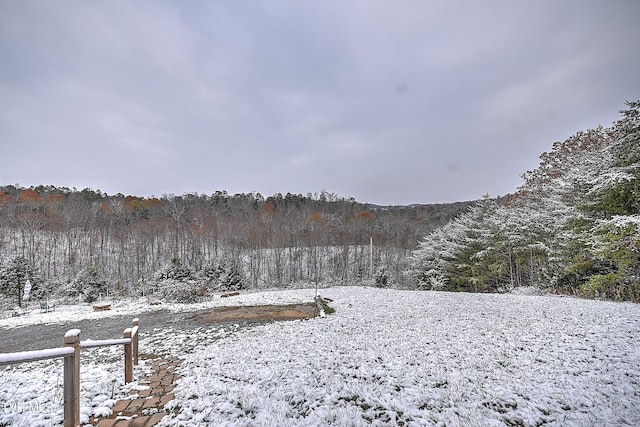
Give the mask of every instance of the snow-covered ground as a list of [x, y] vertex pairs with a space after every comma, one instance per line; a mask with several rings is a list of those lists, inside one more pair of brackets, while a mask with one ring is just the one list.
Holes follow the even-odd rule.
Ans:
[[[209, 345], [206, 334], [215, 330], [203, 330], [198, 338], [205, 342], [185, 357], [174, 402], [175, 414], [163, 420], [162, 426], [213, 425], [474, 425], [640, 425], [640, 306], [554, 297], [398, 291], [366, 288], [336, 288], [323, 290], [323, 296], [334, 299], [335, 314], [322, 319], [269, 324], [242, 330]], [[168, 332], [162, 340], [169, 346], [173, 335]]]
[[[312, 320], [271, 323], [248, 328], [208, 326], [186, 332], [172, 329], [155, 330], [141, 338], [141, 349], [184, 357], [170, 415], [162, 421], [162, 426], [242, 425], [252, 426], [349, 425], [525, 425], [640, 425], [640, 305], [583, 300], [548, 296], [469, 294], [388, 290], [354, 287], [321, 289], [322, 296], [333, 299], [334, 314]], [[17, 365], [2, 373], [0, 397], [0, 424], [12, 422], [16, 425], [49, 425], [47, 420], [61, 421], [61, 380], [62, 364], [60, 360]], [[111, 400], [127, 392], [120, 380], [122, 370], [119, 350], [97, 349], [94, 358], [83, 362], [83, 410], [85, 414], [107, 411]], [[221, 304], [258, 304], [309, 301], [314, 297], [314, 290], [289, 290], [275, 292], [255, 293], [188, 306], [180, 306], [180, 310], [193, 310]]]
[[[46, 426], [61, 425], [63, 420], [63, 358], [14, 365], [0, 366], [0, 426]], [[138, 316], [143, 324], [146, 313], [163, 309], [178, 313], [195, 311], [219, 306], [238, 305], [283, 304], [313, 301], [314, 290], [282, 292], [275, 291], [257, 292], [244, 292], [239, 296], [228, 298], [213, 297], [210, 301], [194, 304], [172, 304], [164, 302], [159, 305], [150, 305], [148, 299], [111, 301], [111, 310], [94, 312], [91, 304], [60, 305], [53, 311], [43, 313], [34, 305], [25, 316], [0, 318], [0, 340], [3, 331], [26, 326], [74, 322], [84, 319], [96, 319], [126, 315], [133, 317]], [[122, 345], [103, 348], [83, 349], [81, 353], [81, 421], [86, 423], [91, 415], [111, 415], [110, 409], [118, 399], [128, 396], [130, 391], [143, 388], [135, 383], [124, 385]], [[158, 338], [166, 335], [166, 331], [155, 331], [151, 334], [141, 334], [140, 348], [142, 352], [171, 353], [175, 350], [169, 345], [164, 345]], [[139, 378], [150, 371], [150, 366], [140, 359], [140, 365], [134, 368], [134, 377]], [[224, 328], [216, 328], [213, 335], [220, 337], [239, 329], [232, 324]], [[178, 341], [183, 334], [178, 334], [170, 339], [172, 343]]]
[[284, 304], [312, 301], [316, 291], [302, 289], [282, 291], [272, 289], [267, 291], [258, 292], [254, 291], [243, 291], [241, 295], [227, 298], [222, 298], [218, 295], [211, 296], [208, 300], [199, 303], [187, 304], [179, 304], [162, 301], [157, 305], [149, 303], [155, 300], [145, 298], [108, 301], [111, 305], [111, 310], [94, 312], [92, 304], [85, 303], [70, 305], [57, 305], [54, 310], [42, 313], [37, 304], [31, 304], [28, 308], [28, 314], [15, 317], [11, 317], [11, 310], [7, 310], [0, 320], [0, 330], [38, 324], [63, 323], [70, 320], [95, 319], [125, 315], [139, 315], [143, 317], [145, 313], [164, 309], [174, 312], [188, 312], [222, 306], [241, 305]]
[[[48, 427], [63, 424], [63, 358], [54, 359], [0, 367], [1, 384], [0, 389], [0, 426]], [[128, 395], [130, 390], [135, 390], [140, 387], [135, 383], [124, 385], [123, 351], [121, 346], [84, 349], [81, 356], [81, 410], [81, 422], [88, 422], [90, 415], [110, 415], [112, 407], [118, 399]], [[143, 362], [135, 368], [134, 375], [138, 377], [150, 371], [150, 367]]]

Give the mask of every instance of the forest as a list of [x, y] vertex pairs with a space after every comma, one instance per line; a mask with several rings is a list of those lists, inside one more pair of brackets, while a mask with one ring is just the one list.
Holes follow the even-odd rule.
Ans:
[[23, 188], [18, 185], [0, 186], [0, 292], [21, 306], [27, 281], [31, 298], [65, 297], [91, 301], [106, 295], [149, 295], [180, 301], [193, 301], [219, 291], [317, 285], [368, 285], [414, 289], [480, 292], [507, 292], [519, 287], [531, 287], [544, 291], [615, 300], [640, 301], [640, 101], [628, 102], [619, 119], [610, 126], [580, 131], [541, 155], [539, 167], [522, 175], [524, 182], [515, 193], [503, 198], [484, 197], [475, 202], [387, 207], [369, 205], [325, 191], [313, 194], [276, 194], [266, 197], [256, 193], [230, 195], [226, 192], [142, 197], [122, 194], [108, 195], [98, 190], [42, 186]]
[[408, 273], [421, 289], [484, 292], [506, 291], [522, 286], [536, 287], [542, 290], [602, 299], [640, 301], [640, 102], [627, 102], [627, 109], [621, 111], [621, 118], [608, 128], [601, 127], [576, 133], [565, 141], [553, 144], [552, 150], [542, 154], [539, 166], [523, 175], [524, 183], [503, 205], [488, 198], [481, 200], [468, 211], [425, 236], [412, 254]]
[[147, 198], [121, 194], [109, 195], [90, 189], [81, 190], [46, 186], [23, 188], [17, 185], [0, 186], [0, 290], [20, 305], [25, 284], [29, 278], [33, 298], [54, 297], [76, 297], [90, 301], [107, 294], [148, 295], [190, 301], [214, 291], [299, 286], [314, 284], [358, 284], [378, 278], [378, 282], [391, 286], [407, 286], [404, 273], [409, 255], [423, 235], [449, 221], [467, 209], [473, 202], [444, 204], [386, 207], [368, 205], [324, 191], [313, 194], [276, 194], [265, 198], [259, 193], [229, 195], [226, 191], [203, 194], [166, 195]]

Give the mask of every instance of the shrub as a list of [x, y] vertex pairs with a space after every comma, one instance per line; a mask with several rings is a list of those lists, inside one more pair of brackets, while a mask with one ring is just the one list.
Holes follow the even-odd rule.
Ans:
[[615, 273], [608, 273], [608, 274], [592, 276], [586, 283], [580, 287], [581, 292], [586, 296], [592, 298], [598, 298], [598, 297], [611, 299], [615, 293], [614, 289], [620, 280], [619, 274]]
[[188, 303], [197, 302], [198, 298], [206, 294], [206, 288], [200, 282], [192, 280], [185, 281], [181, 281], [173, 279], [166, 279], [159, 282], [153, 295], [173, 302], [182, 303]]
[[376, 269], [375, 275], [375, 286], [382, 288], [389, 288], [391, 285], [391, 278], [389, 272], [385, 266], [381, 266]]

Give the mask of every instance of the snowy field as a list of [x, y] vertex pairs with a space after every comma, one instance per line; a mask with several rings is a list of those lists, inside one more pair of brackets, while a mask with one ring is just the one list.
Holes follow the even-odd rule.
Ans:
[[[225, 425], [258, 426], [458, 425], [591, 426], [640, 425], [640, 305], [547, 296], [472, 294], [403, 291], [353, 287], [321, 289], [321, 295], [332, 299], [336, 314], [311, 320], [271, 323], [248, 328], [207, 326], [184, 333], [172, 329], [157, 330], [141, 338], [141, 351], [164, 352], [184, 358], [170, 416], [164, 418], [161, 426], [188, 426]], [[61, 421], [61, 360], [18, 365], [2, 372], [0, 395], [0, 425], [47, 426]], [[127, 393], [120, 381], [121, 359], [109, 349], [97, 349], [90, 360], [83, 359], [83, 414], [108, 413], [112, 400]], [[313, 289], [246, 294], [236, 299], [219, 299], [199, 305], [180, 306], [181, 311], [223, 304], [287, 303], [312, 300]], [[0, 329], [13, 326], [6, 319], [2, 319]]]
[[[323, 296], [334, 299], [335, 314], [322, 319], [269, 324], [241, 331], [207, 345], [207, 334], [216, 330], [201, 331], [202, 345], [186, 356], [173, 405], [175, 413], [163, 420], [162, 426], [232, 425], [277, 426], [324, 425], [471, 425], [475, 426], [528, 425], [640, 425], [640, 306], [636, 305], [551, 297], [399, 291], [364, 288], [337, 288], [322, 290]], [[168, 344], [173, 335], [169, 333], [162, 339]]]

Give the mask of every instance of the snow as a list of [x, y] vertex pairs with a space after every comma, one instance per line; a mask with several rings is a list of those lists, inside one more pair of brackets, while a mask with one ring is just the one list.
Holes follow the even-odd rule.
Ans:
[[9, 353], [0, 353], [0, 365], [11, 363], [20, 363], [38, 360], [47, 359], [70, 356], [74, 354], [74, 349], [69, 347], [64, 348], [59, 348], [29, 351]]
[[[41, 361], [8, 366], [0, 369], [3, 384], [0, 388], [0, 426], [14, 426], [47, 427], [63, 424], [63, 370], [64, 365], [61, 358]], [[134, 384], [125, 385], [121, 355], [121, 348], [116, 354], [111, 350], [118, 347], [110, 347], [93, 350], [82, 351], [80, 373], [80, 411], [81, 423], [87, 423], [90, 416], [110, 414], [112, 406], [120, 399], [127, 397], [129, 390], [133, 390]], [[151, 370], [141, 359], [140, 365], [134, 367], [134, 375], [138, 377]]]
[[313, 301], [313, 296], [308, 298], [308, 291], [298, 289], [294, 290], [282, 291], [272, 289], [265, 291], [244, 291], [238, 296], [222, 298], [218, 295], [212, 296], [210, 300], [199, 303], [189, 304], [162, 303], [158, 305], [151, 305], [148, 299], [143, 298], [110, 302], [111, 310], [94, 312], [92, 304], [64, 305], [57, 305], [55, 311], [41, 313], [36, 308], [24, 316], [0, 318], [0, 328], [8, 329], [30, 325], [57, 323], [64, 323], [70, 320], [91, 319], [98, 319], [132, 314], [139, 318], [148, 313], [160, 310], [168, 310], [176, 313], [193, 311], [223, 306], [244, 305], [279, 304], [291, 304]]
[[[217, 334], [215, 327], [200, 332], [201, 344], [185, 357], [180, 369], [182, 377], [175, 390], [174, 413], [164, 419], [162, 426], [231, 425], [521, 425], [638, 425], [640, 421], [640, 353], [636, 346], [640, 332], [640, 306], [552, 297], [420, 292], [358, 288], [323, 289], [322, 296], [332, 298], [336, 313], [321, 319], [268, 324], [249, 329], [241, 329], [215, 342], [207, 334]], [[172, 342], [176, 334], [168, 330], [161, 338], [168, 349], [180, 347], [180, 341]]]
[[[307, 321], [274, 322], [241, 329], [236, 325], [207, 325], [184, 334], [180, 329], [165, 328], [140, 335], [140, 348], [183, 358], [169, 416], [163, 419], [161, 426], [236, 425], [488, 425], [640, 425], [640, 348], [640, 305], [544, 296], [508, 294], [472, 294], [342, 287], [320, 290], [323, 297], [332, 299], [335, 313]], [[10, 366], [1, 371], [3, 386], [0, 390], [0, 425], [57, 425], [62, 420], [62, 360], [50, 360]], [[142, 387], [135, 383], [124, 386], [121, 347], [106, 347], [82, 352], [81, 379], [81, 410], [84, 423], [90, 415], [108, 414], [115, 401]], [[315, 295], [313, 288], [252, 293], [190, 305], [162, 307], [181, 312], [219, 305], [312, 302]], [[150, 370], [143, 359], [134, 376]], [[129, 314], [144, 316], [133, 301]], [[3, 318], [0, 328], [14, 327], [12, 323]]]
[[81, 331], [80, 329], [70, 329], [65, 333], [64, 338], [77, 337], [80, 335]]
[[150, 305], [146, 299], [139, 299], [130, 301], [126, 300], [111, 303], [111, 310], [94, 312], [91, 304], [65, 305], [56, 305], [56, 310], [42, 313], [38, 308], [32, 309], [27, 315], [15, 317], [10, 317], [0, 318], [0, 328], [6, 329], [32, 325], [58, 323], [64, 323], [70, 320], [81, 319], [97, 319], [116, 316], [129, 315], [133, 313], [137, 316], [154, 311], [163, 309], [164, 305], [156, 306]]
[[604, 225], [609, 226], [620, 228], [628, 227], [630, 225], [640, 228], [640, 215], [637, 214], [633, 215], [626, 215], [622, 216], [618, 215], [613, 216], [610, 220], [603, 221]]

